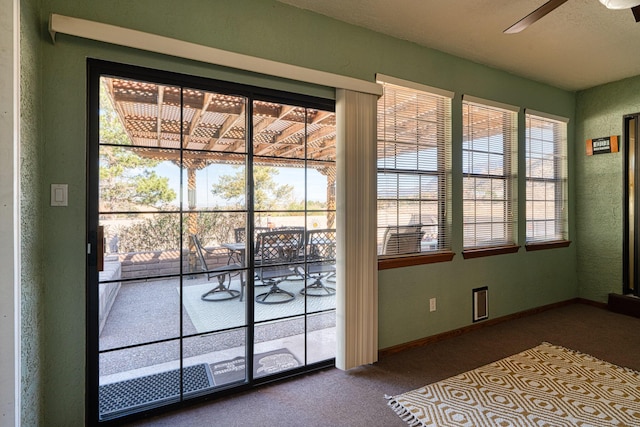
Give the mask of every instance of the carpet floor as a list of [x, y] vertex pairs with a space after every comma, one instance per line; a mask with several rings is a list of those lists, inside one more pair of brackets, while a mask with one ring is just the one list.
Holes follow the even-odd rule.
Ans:
[[572, 304], [522, 318], [475, 330], [465, 334], [382, 357], [378, 362], [344, 372], [336, 369], [328, 369], [260, 387], [253, 390], [197, 404], [172, 412], [126, 424], [133, 426], [197, 426], [210, 425], [233, 426], [347, 426], [351, 427], [370, 426], [399, 427], [408, 425], [388, 407], [385, 395], [398, 395], [488, 364], [547, 342], [575, 350], [623, 367], [640, 371], [640, 319], [613, 313], [603, 309], [583, 304]]

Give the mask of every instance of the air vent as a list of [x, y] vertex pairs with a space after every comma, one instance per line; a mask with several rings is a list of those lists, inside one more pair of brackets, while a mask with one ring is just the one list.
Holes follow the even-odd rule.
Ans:
[[483, 320], [488, 319], [488, 287], [479, 288], [473, 289], [473, 322], [475, 322]]

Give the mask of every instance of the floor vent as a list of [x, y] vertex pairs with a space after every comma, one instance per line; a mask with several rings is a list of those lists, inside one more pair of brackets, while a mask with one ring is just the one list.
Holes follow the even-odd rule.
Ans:
[[479, 288], [473, 289], [473, 322], [475, 322], [483, 320], [488, 319], [488, 287]]

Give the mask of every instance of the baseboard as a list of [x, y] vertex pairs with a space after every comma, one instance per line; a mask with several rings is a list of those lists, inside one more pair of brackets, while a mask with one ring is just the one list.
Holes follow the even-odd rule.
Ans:
[[634, 296], [615, 294], [612, 293], [608, 295], [608, 306], [609, 310], [617, 313], [631, 316], [640, 318], [640, 298]]
[[583, 304], [592, 306], [603, 309], [609, 309], [608, 304], [587, 299], [583, 298], [576, 298], [575, 302]]
[[572, 299], [550, 304], [530, 309], [493, 319], [488, 320], [476, 323], [457, 329], [438, 334], [379, 350], [378, 353], [379, 358], [413, 348], [422, 346], [457, 336], [486, 327], [513, 320], [529, 316], [549, 310], [566, 306], [578, 303], [592, 305], [606, 310], [607, 304], [597, 302], [580, 298], [574, 298]]

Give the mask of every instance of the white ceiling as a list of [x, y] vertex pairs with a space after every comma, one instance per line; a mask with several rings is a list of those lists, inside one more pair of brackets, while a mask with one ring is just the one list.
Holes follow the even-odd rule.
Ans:
[[640, 23], [636, 23], [630, 10], [608, 10], [597, 0], [569, 0], [519, 34], [502, 34], [505, 29], [543, 4], [546, 0], [286, 0], [279, 0], [284, 3], [315, 12], [346, 22], [435, 49], [567, 90], [580, 90], [640, 74]]

